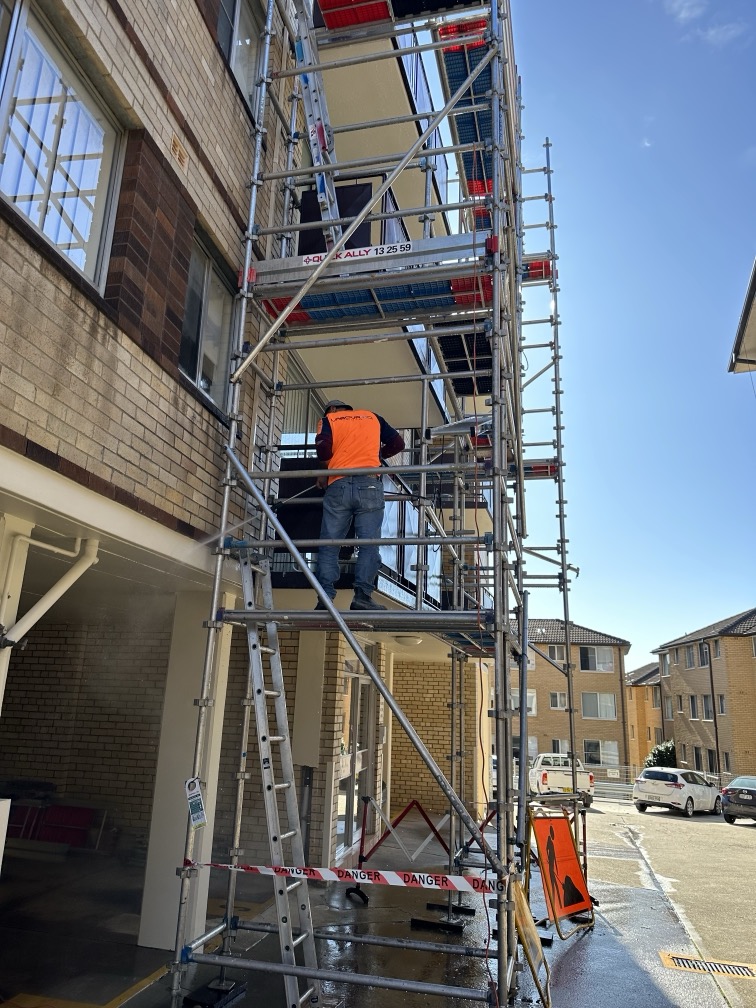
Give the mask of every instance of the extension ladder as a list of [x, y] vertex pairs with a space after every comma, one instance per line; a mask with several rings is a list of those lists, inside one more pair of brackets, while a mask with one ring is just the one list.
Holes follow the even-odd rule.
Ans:
[[[260, 621], [246, 623], [249, 652], [248, 694], [244, 703], [254, 706], [262, 776], [262, 783], [272, 866], [304, 866], [305, 858], [296, 789], [277, 624], [271, 617], [273, 598], [270, 560], [245, 545], [237, 547], [246, 612], [260, 612]], [[283, 876], [273, 881], [282, 964], [296, 965], [296, 950], [301, 947], [305, 967], [318, 968], [307, 879], [291, 880]], [[307, 989], [300, 994], [297, 976], [284, 975], [287, 1008], [296, 1008], [305, 1003], [314, 1007], [321, 1004], [320, 981], [307, 981]], [[299, 921], [295, 938], [293, 920]], [[264, 626], [265, 644], [260, 640]]]
[[[336, 220], [340, 216], [338, 207], [334, 176], [333, 171], [318, 172], [317, 168], [335, 162], [333, 133], [329, 120], [322, 76], [319, 70], [310, 70], [301, 75], [301, 88], [309, 145], [314, 168], [317, 199], [322, 221]], [[318, 66], [319, 60], [315, 38], [309, 29], [308, 16], [303, 3], [299, 0], [297, 4], [297, 37], [295, 43], [296, 63], [302, 67]], [[341, 225], [335, 224], [323, 229], [327, 252], [331, 249], [341, 235]]]

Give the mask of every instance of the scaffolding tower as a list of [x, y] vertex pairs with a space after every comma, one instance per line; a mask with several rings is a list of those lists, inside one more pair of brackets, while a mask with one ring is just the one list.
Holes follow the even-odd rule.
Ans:
[[[289, 1008], [321, 1002], [320, 983], [327, 979], [502, 1004], [517, 985], [518, 944], [509, 885], [521, 870], [515, 828], [523, 823], [525, 781], [520, 781], [518, 819], [512, 767], [512, 687], [527, 688], [527, 593], [538, 586], [561, 590], [568, 631], [567, 589], [570, 578], [565, 531], [556, 267], [549, 144], [546, 148], [547, 247], [526, 253], [519, 94], [509, 0], [486, 5], [428, 0], [322, 0], [315, 13], [302, 1], [268, 0], [255, 108], [249, 211], [240, 281], [220, 522], [193, 774], [200, 777], [206, 748], [217, 634], [229, 624], [243, 626], [249, 641], [250, 669], [238, 770], [226, 918], [199, 937], [187, 934], [187, 907], [197, 871], [192, 830], [187, 832], [173, 977], [174, 1007], [182, 1000], [182, 979], [190, 963], [219, 966], [222, 991], [227, 967], [281, 973]], [[317, 965], [306, 875], [290, 885], [283, 868], [303, 868], [302, 826], [294, 781], [278, 635], [279, 628], [340, 631], [435, 780], [450, 808], [454, 843], [477, 842], [492, 877], [498, 923], [498, 992], [323, 970]], [[398, 609], [340, 613], [324, 594], [312, 572], [312, 552], [323, 540], [291, 537], [279, 512], [281, 481], [292, 474], [282, 458], [282, 404], [289, 392], [361, 389], [402, 385], [417, 406], [404, 455], [386, 471], [417, 512], [414, 528], [380, 542], [413, 550], [415, 586], [400, 593]], [[494, 666], [493, 734], [498, 755], [495, 842], [490, 841], [460, 795], [464, 774], [453, 765], [449, 781], [386, 686], [361, 641], [373, 632], [435, 634], [450, 645], [453, 726], [461, 663], [486, 655]], [[276, 903], [282, 963], [249, 962], [230, 955], [240, 922], [234, 912], [236, 871], [244, 867], [238, 832], [244, 814], [247, 740], [254, 724], [259, 746]], [[408, 75], [407, 59], [434, 60], [440, 108], [334, 125], [327, 109], [329, 73], [391, 60]], [[556, 483], [559, 527], [555, 546], [527, 546], [526, 485], [530, 480]], [[270, 577], [282, 551], [324, 604], [325, 612], [278, 608]], [[360, 351], [390, 343], [404, 344], [417, 364], [405, 374], [365, 373]], [[291, 361], [334, 349], [350, 352], [353, 374], [295, 378]], [[240, 564], [245, 608], [223, 611], [219, 603], [228, 563]], [[551, 296], [551, 311], [543, 319], [525, 319], [523, 290], [541, 285]], [[525, 441], [527, 416], [541, 412], [553, 417], [553, 436], [544, 442]], [[554, 403], [528, 406], [528, 387], [545, 373], [553, 374]], [[413, 139], [398, 150], [370, 152], [372, 136], [408, 136]], [[440, 179], [447, 156], [457, 165], [459, 192], [451, 199]], [[285, 165], [271, 162], [273, 125], [286, 133]], [[543, 349], [549, 360], [531, 376], [523, 373], [523, 354]], [[359, 157], [338, 160], [339, 137], [359, 135]], [[305, 452], [295, 476], [311, 481], [325, 471]], [[525, 341], [526, 324], [548, 324], [551, 333], [543, 343]], [[241, 414], [241, 388], [251, 378], [255, 390], [252, 415]], [[238, 456], [241, 430], [252, 431], [249, 459]], [[358, 209], [340, 203], [347, 183], [357, 193]], [[487, 515], [487, 527], [468, 528], [470, 516]], [[223, 943], [214, 955], [203, 950], [214, 938]], [[406, 175], [422, 179], [402, 189]], [[549, 569], [530, 572], [529, 562]]]

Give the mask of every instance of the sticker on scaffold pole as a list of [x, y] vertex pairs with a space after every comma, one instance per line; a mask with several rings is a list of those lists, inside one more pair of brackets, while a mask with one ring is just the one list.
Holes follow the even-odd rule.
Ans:
[[207, 819], [202, 796], [199, 777], [195, 777], [185, 781], [185, 790], [188, 803], [191, 826], [192, 830], [203, 827], [207, 823]]

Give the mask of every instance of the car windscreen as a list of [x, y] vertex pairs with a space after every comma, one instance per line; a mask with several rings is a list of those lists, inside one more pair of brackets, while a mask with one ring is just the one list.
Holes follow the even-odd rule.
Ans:
[[749, 777], [738, 777], [732, 780], [727, 786], [729, 788], [741, 788], [756, 789], [756, 777]]

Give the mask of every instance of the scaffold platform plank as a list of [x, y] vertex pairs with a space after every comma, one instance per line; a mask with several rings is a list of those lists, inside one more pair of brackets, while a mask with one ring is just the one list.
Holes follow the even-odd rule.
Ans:
[[[382, 610], [338, 611], [350, 629], [392, 633], [401, 632], [426, 632], [446, 635], [450, 631], [470, 634], [491, 633], [494, 618], [492, 611], [468, 610], [432, 610], [422, 611], [397, 609], [393, 610]], [[327, 611], [304, 611], [288, 610], [274, 611], [258, 610], [252, 611], [227, 609], [218, 612], [218, 619], [223, 622], [240, 624], [274, 622], [282, 629], [308, 630], [321, 629], [335, 629], [336, 622]]]

